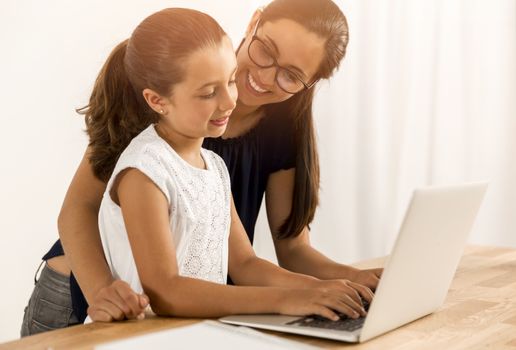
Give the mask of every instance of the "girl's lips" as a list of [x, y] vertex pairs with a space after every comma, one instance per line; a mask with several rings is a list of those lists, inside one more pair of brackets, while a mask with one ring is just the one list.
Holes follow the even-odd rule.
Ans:
[[228, 116], [217, 119], [211, 120], [210, 119], [210, 123], [216, 126], [223, 126], [227, 124], [229, 119], [229, 116]]

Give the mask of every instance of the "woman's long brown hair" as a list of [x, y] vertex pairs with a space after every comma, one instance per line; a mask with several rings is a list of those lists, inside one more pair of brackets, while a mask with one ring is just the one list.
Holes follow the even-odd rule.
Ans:
[[[275, 233], [277, 238], [285, 238], [294, 237], [300, 234], [304, 228], [312, 222], [319, 199], [320, 171], [313, 120], [312, 110], [314, 87], [310, 89], [301, 91], [290, 98], [280, 103], [265, 106], [267, 115], [285, 116], [292, 121], [295, 132], [295, 142], [297, 150], [295, 172], [295, 182], [291, 213], [280, 228], [279, 232]], [[328, 79], [338, 67], [345, 54], [349, 36], [346, 18], [337, 5], [330, 0], [274, 0], [264, 8], [261, 18], [261, 23], [282, 19], [290, 19], [300, 24], [310, 31], [325, 39], [325, 54], [314, 79]]]
[[189, 9], [177, 8], [170, 8], [158, 12], [148, 17], [139, 24], [129, 39], [122, 42], [114, 48], [97, 77], [88, 105], [76, 111], [85, 116], [86, 130], [89, 137], [90, 160], [95, 176], [104, 182], [108, 180], [120, 155], [134, 137], [151, 124], [159, 121], [159, 114], [152, 110], [143, 98], [142, 92], [146, 87], [164, 96], [169, 96], [173, 91], [173, 86], [184, 79], [184, 62], [190, 54], [205, 47], [218, 45], [226, 35], [223, 30], [213, 18], [201, 12]]

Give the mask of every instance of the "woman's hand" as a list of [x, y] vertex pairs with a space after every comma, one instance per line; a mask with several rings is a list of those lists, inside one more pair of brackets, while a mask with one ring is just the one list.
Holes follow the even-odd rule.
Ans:
[[149, 298], [144, 294], [136, 294], [127, 283], [121, 280], [115, 280], [110, 285], [99, 290], [93, 301], [88, 308], [87, 312], [91, 319], [96, 322], [106, 322], [117, 321], [127, 319], [142, 319], [145, 317], [144, 310], [149, 304]]
[[362, 304], [361, 297], [369, 302], [372, 300], [373, 294], [369, 288], [347, 280], [321, 280], [315, 282], [306, 289], [300, 289], [288, 290], [285, 297], [280, 303], [279, 313], [289, 315], [309, 315], [313, 314], [322, 316], [335, 321], [339, 319], [337, 312], [344, 314], [351, 318], [357, 318], [361, 316], [365, 316], [366, 312]]
[[375, 268], [371, 269], [367, 269], [361, 270], [357, 269], [354, 275], [350, 280], [356, 283], [366, 286], [372, 290], [376, 289], [382, 274], [384, 268]]

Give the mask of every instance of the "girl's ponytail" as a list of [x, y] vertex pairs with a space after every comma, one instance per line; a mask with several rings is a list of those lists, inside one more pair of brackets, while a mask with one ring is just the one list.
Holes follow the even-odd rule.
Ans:
[[95, 176], [104, 181], [108, 180], [121, 153], [135, 136], [153, 122], [158, 121], [158, 115], [137, 98], [143, 98], [137, 96], [128, 78], [124, 64], [124, 59], [128, 40], [124, 40], [114, 48], [100, 72], [96, 80], [88, 105], [76, 111], [85, 116], [86, 130], [89, 137], [89, 145], [91, 149], [90, 160]]

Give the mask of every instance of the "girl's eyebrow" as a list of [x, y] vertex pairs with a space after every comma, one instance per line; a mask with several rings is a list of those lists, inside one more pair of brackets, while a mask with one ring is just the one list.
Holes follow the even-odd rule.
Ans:
[[[266, 41], [272, 45], [275, 52], [278, 56], [280, 55], [278, 47], [273, 39], [269, 37], [269, 36], [265, 34]], [[290, 65], [290, 64], [285, 67], [291, 69], [292, 69], [298, 72], [298, 74], [305, 78], [307, 78], [306, 74], [299, 68], [293, 65]]]
[[[202, 89], [212, 85], [216, 85], [220, 83], [220, 81], [212, 81], [204, 84], [196, 90], [202, 90]], [[234, 70], [231, 72], [230, 77], [232, 77], [234, 75], [238, 68], [238, 66], [235, 66]]]
[[218, 84], [218, 81], [210, 81], [212, 82], [208, 82], [204, 84], [196, 90], [202, 90], [202, 89], [212, 85], [214, 85]]

